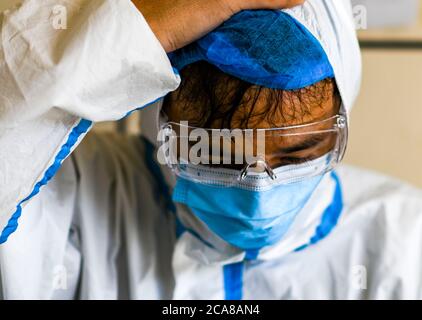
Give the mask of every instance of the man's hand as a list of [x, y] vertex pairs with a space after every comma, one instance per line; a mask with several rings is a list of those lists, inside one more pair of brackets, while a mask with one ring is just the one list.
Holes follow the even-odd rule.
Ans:
[[180, 48], [198, 39], [214, 29], [235, 14], [243, 10], [252, 9], [281, 9], [303, 4], [305, 0], [131, 0], [145, 17], [151, 28], [163, 46], [167, 53]]

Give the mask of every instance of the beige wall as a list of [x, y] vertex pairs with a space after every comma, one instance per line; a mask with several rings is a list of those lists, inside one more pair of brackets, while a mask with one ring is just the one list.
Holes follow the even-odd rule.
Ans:
[[[383, 172], [422, 187], [422, 48], [411, 50], [363, 50], [363, 80], [361, 93], [352, 114], [352, 125], [349, 151], [346, 158], [346, 162]], [[359, 32], [360, 39], [367, 41], [410, 41], [422, 44], [422, 0], [419, 22], [406, 27], [396, 28], [375, 29]]]
[[345, 162], [384, 172], [395, 176], [422, 187], [422, 49], [411, 51], [398, 51], [394, 50], [386, 51], [371, 50], [363, 51], [363, 78], [362, 91], [352, 114], [351, 133], [348, 154]]
[[20, 2], [22, 0], [0, 0], [0, 12], [11, 7], [12, 6]]

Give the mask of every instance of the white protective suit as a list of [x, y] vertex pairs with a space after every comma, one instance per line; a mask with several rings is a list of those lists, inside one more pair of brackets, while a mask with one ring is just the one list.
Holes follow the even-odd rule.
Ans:
[[[164, 51], [141, 15], [129, 0], [45, 0], [41, 6], [39, 0], [25, 0], [21, 6], [0, 15], [0, 241], [4, 243], [0, 248], [0, 296], [5, 299], [29, 298], [52, 299], [125, 299], [363, 299], [422, 298], [420, 246], [422, 242], [422, 193], [397, 181], [351, 167], [340, 167], [336, 175], [327, 175], [284, 238], [276, 245], [264, 249], [252, 257], [224, 242], [211, 232], [183, 206], [176, 205], [170, 200], [175, 177], [155, 162], [154, 145], [159, 104], [150, 106], [143, 116], [143, 129], [148, 138], [89, 134], [73, 155], [69, 157], [95, 121], [120, 119], [134, 109], [148, 105], [177, 87], [179, 82]], [[305, 25], [321, 42], [333, 66], [345, 109], [350, 111], [358, 91], [360, 79], [360, 60], [349, 1], [344, 0], [310, 0], [303, 6], [287, 11]], [[57, 30], [51, 25], [52, 8], [62, 4], [67, 11], [67, 29]]]

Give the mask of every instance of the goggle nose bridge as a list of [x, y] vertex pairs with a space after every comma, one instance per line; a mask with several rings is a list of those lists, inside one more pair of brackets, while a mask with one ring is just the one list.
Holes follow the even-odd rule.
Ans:
[[277, 176], [272, 169], [267, 163], [264, 159], [260, 159], [255, 162], [256, 163], [249, 164], [242, 170], [239, 176], [238, 180], [241, 181], [245, 180], [248, 174], [251, 167], [256, 166], [263, 166], [265, 171], [273, 181], [277, 179]]

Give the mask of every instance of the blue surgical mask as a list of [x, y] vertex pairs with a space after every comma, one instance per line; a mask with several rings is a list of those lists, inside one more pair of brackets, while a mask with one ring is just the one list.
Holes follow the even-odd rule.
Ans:
[[[237, 184], [230, 183], [225, 186], [224, 179], [228, 171], [224, 169], [209, 168], [205, 170], [198, 167], [196, 180], [179, 177], [173, 193], [173, 200], [189, 207], [193, 213], [212, 231], [225, 241], [244, 250], [260, 249], [274, 244], [282, 239], [293, 223], [298, 214], [304, 207], [323, 178], [323, 174], [290, 181], [274, 181], [265, 173], [256, 174]], [[275, 170], [276, 176], [281, 177], [286, 176], [292, 168], [281, 167]], [[310, 166], [306, 164], [296, 166], [295, 170], [303, 170], [304, 176]], [[198, 182], [203, 175], [203, 183]]]

